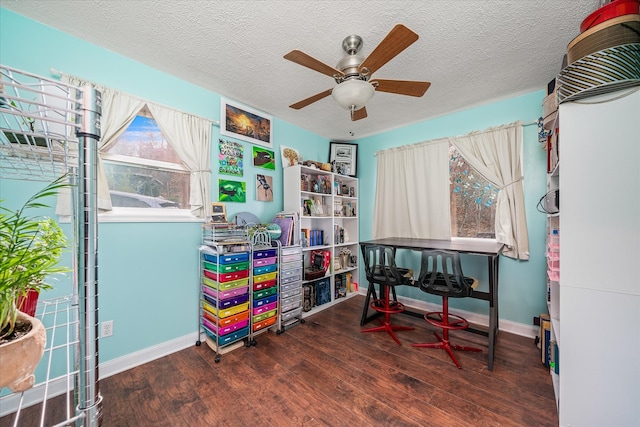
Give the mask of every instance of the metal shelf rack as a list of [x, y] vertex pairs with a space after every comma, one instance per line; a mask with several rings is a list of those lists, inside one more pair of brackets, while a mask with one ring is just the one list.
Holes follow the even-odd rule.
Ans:
[[[4, 179], [27, 180], [49, 182], [67, 173], [73, 186], [71, 192], [73, 245], [75, 252], [72, 295], [61, 299], [42, 302], [38, 312], [48, 330], [49, 352], [40, 363], [51, 367], [53, 358], [65, 357], [66, 371], [62, 377], [50, 378], [52, 370], [48, 369], [46, 378], [27, 391], [8, 395], [0, 399], [3, 414], [14, 414], [14, 425], [20, 425], [20, 412], [25, 405], [42, 402], [42, 415], [40, 425], [45, 425], [44, 410], [47, 400], [55, 395], [73, 391], [74, 407], [58, 425], [99, 426], [102, 420], [102, 398], [99, 392], [98, 356], [97, 205], [97, 146], [100, 136], [101, 94], [89, 85], [77, 87], [0, 64], [0, 176]], [[63, 343], [59, 343], [59, 328], [64, 328]], [[61, 383], [63, 390], [57, 390]]]

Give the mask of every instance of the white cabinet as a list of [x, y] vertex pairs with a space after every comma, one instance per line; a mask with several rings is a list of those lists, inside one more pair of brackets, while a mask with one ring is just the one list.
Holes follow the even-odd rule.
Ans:
[[561, 426], [640, 426], [640, 283], [640, 91], [626, 90], [561, 104], [559, 108], [561, 123], [560, 159], [562, 163], [560, 233], [560, 263], [559, 312], [562, 328], [559, 374], [559, 418]]
[[[324, 171], [299, 165], [284, 168], [284, 210], [300, 212], [300, 223], [304, 261], [303, 284], [306, 288], [305, 297], [314, 296], [303, 307], [304, 311], [303, 316], [318, 311], [355, 294], [354, 280], [358, 278], [358, 182], [356, 178]], [[327, 256], [324, 260], [328, 266], [326, 272], [314, 270], [314, 257], [319, 263], [318, 254]]]

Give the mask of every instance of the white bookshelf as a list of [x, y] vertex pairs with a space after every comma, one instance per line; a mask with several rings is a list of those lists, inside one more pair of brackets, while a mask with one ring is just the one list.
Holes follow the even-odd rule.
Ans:
[[[316, 283], [321, 280], [328, 280], [330, 284], [330, 298], [324, 304], [315, 306], [309, 311], [302, 312], [304, 317], [343, 301], [356, 294], [354, 283], [358, 281], [358, 253], [359, 249], [358, 216], [358, 178], [333, 173], [300, 165], [284, 168], [284, 211], [300, 211], [300, 229], [309, 231], [309, 239], [303, 243], [304, 269], [311, 267], [311, 255], [314, 250], [327, 250], [331, 256], [331, 263], [324, 276], [313, 280], [306, 280], [303, 272], [303, 284]], [[341, 278], [344, 282], [349, 274], [351, 278], [351, 285], [346, 290], [346, 294], [338, 296], [336, 286]], [[346, 263], [339, 257], [343, 250], [348, 250], [355, 259], [355, 263], [348, 259]], [[340, 265], [335, 264], [337, 259]]]

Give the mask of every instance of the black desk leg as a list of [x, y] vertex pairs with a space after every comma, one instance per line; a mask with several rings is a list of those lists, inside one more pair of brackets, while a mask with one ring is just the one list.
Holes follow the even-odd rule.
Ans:
[[492, 256], [488, 258], [489, 276], [489, 295], [490, 311], [489, 320], [488, 343], [489, 347], [488, 364], [488, 369], [492, 372], [495, 352], [496, 338], [499, 330], [498, 303], [498, 256]]
[[372, 295], [374, 300], [378, 299], [376, 294], [375, 283], [369, 282], [368, 288], [363, 309], [360, 325], [362, 326], [373, 318], [374, 316], [367, 318], [368, 311], [371, 300]]

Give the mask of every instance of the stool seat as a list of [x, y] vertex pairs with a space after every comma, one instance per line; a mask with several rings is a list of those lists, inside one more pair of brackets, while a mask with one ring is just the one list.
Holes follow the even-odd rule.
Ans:
[[442, 296], [442, 311], [431, 311], [424, 314], [425, 321], [435, 327], [442, 329], [442, 336], [437, 332], [433, 332], [438, 341], [434, 343], [413, 343], [413, 347], [442, 349], [446, 351], [458, 369], [462, 368], [460, 364], [452, 350], [462, 351], [481, 352], [482, 350], [478, 348], [452, 344], [449, 339], [449, 330], [466, 330], [469, 325], [468, 321], [462, 317], [449, 312], [448, 297], [458, 298], [471, 296], [477, 284], [477, 279], [463, 275], [459, 253], [439, 250], [423, 250], [422, 255], [421, 271], [419, 277], [419, 288], [424, 292]]
[[[362, 247], [366, 276], [369, 283], [369, 290], [367, 294], [367, 299], [374, 294], [373, 300], [369, 303], [369, 307], [379, 313], [384, 314], [383, 318], [379, 319], [380, 326], [361, 329], [361, 332], [387, 332], [397, 344], [402, 345], [394, 331], [414, 330], [412, 327], [391, 324], [391, 315], [401, 313], [406, 310], [404, 305], [396, 300], [395, 286], [409, 284], [413, 279], [411, 270], [399, 268], [395, 265], [394, 248], [380, 245], [366, 245]], [[382, 294], [380, 298], [375, 297], [374, 284], [379, 284]], [[361, 324], [363, 325], [366, 314], [365, 310]]]

